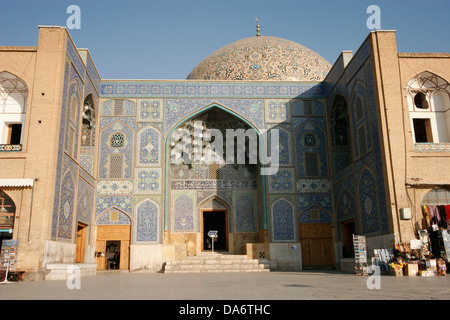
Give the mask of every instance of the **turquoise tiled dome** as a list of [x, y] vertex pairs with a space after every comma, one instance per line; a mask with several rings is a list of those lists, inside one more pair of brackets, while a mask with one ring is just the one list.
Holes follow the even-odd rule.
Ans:
[[323, 81], [331, 66], [329, 62], [315, 52], [295, 42], [276, 37], [268, 36], [257, 36], [236, 41], [221, 48], [206, 58], [192, 70], [187, 79], [204, 80], [278, 80], [301, 81]]

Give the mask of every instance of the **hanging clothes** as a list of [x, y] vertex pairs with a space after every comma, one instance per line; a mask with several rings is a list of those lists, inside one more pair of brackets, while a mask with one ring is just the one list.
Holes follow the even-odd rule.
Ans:
[[440, 217], [437, 205], [428, 205], [430, 217], [431, 223], [431, 225], [439, 225], [440, 219]]
[[439, 205], [437, 206], [439, 215], [439, 220], [440, 220], [438, 225], [443, 228], [447, 228], [447, 223], [445, 207], [444, 205]]

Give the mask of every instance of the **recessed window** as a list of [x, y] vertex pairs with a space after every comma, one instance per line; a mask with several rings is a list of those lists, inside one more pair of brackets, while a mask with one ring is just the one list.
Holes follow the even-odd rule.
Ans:
[[10, 146], [5, 149], [2, 147], [1, 151], [21, 151], [17, 146], [22, 144], [23, 137], [22, 136], [23, 125], [25, 124], [26, 106], [28, 91], [26, 84], [20, 79], [14, 75], [6, 71], [0, 72], [0, 144]]
[[111, 136], [111, 147], [116, 148], [120, 148], [124, 146], [124, 135], [120, 133], [116, 133]]
[[74, 152], [75, 142], [74, 143], [75, 135], [75, 131], [73, 127], [69, 127], [69, 131], [67, 145], [67, 151], [72, 157], [74, 156]]
[[303, 115], [307, 116], [312, 115], [313, 115], [313, 105], [312, 100], [304, 100], [303, 103]]
[[122, 154], [112, 154], [110, 155], [109, 174], [109, 178], [116, 179], [122, 179], [124, 174], [124, 155]]
[[77, 110], [77, 105], [78, 103], [76, 97], [73, 97], [72, 100], [70, 107], [70, 118], [74, 121], [76, 120]]
[[318, 153], [314, 152], [307, 152], [304, 154], [305, 158], [305, 170], [306, 176], [311, 177], [318, 177], [319, 175], [318, 157]]
[[124, 111], [124, 100], [114, 100], [114, 115], [119, 116], [123, 115]]
[[413, 119], [414, 132], [416, 143], [427, 143], [433, 142], [432, 132], [431, 128], [430, 119]]
[[363, 102], [361, 97], [359, 96], [358, 95], [356, 102], [355, 108], [356, 112], [356, 120], [359, 121], [364, 117]]
[[414, 100], [414, 102], [416, 107], [422, 109], [428, 109], [429, 107], [429, 105], [426, 96], [423, 92], [419, 92], [415, 95]]
[[95, 146], [95, 128], [96, 124], [95, 109], [92, 94], [89, 94], [85, 99], [83, 105], [82, 126], [82, 130], [81, 141], [83, 147], [91, 147]]
[[218, 179], [219, 177], [219, 167], [218, 163], [214, 162], [209, 165], [209, 179]]
[[407, 95], [406, 95], [411, 123], [414, 129], [413, 136], [416, 143], [430, 143], [437, 144], [450, 142], [450, 119], [449, 115], [450, 103], [450, 84], [444, 79], [430, 72], [423, 72], [410, 79], [406, 87]]
[[16, 145], [21, 143], [21, 136], [22, 128], [22, 124], [11, 124], [9, 125], [8, 126], [8, 131], [7, 144]]

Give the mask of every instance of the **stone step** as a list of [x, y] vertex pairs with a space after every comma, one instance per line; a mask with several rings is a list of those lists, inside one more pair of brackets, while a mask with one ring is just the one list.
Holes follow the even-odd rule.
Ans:
[[165, 273], [186, 273], [193, 272], [191, 273], [208, 272], [270, 272], [269, 264], [266, 259], [248, 259], [246, 255], [216, 254], [207, 254], [203, 253], [196, 256], [188, 256], [185, 260], [167, 261], [165, 267]]

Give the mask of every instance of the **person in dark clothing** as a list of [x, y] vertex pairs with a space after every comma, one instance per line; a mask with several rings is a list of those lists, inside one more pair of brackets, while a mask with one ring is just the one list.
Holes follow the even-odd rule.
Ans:
[[119, 267], [120, 260], [120, 256], [118, 252], [117, 251], [114, 255], [113, 260], [112, 258], [113, 265], [113, 269], [118, 269]]

